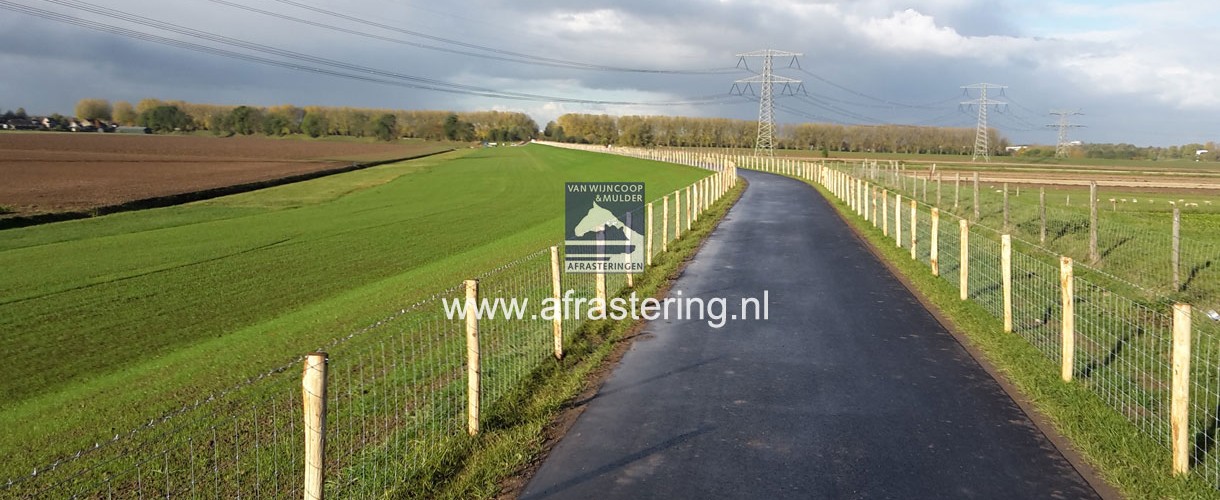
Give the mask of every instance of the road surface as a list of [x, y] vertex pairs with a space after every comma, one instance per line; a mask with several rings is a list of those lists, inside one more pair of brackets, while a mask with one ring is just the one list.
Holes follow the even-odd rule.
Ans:
[[521, 494], [526, 499], [758, 498], [1097, 498], [1092, 488], [989, 375], [855, 237], [823, 198], [807, 185], [771, 174], [744, 172], [750, 187], [676, 282], [670, 296], [725, 297], [734, 313], [740, 298], [769, 296], [769, 320], [730, 322], [718, 330], [704, 321], [651, 321], [562, 440], [554, 448]]

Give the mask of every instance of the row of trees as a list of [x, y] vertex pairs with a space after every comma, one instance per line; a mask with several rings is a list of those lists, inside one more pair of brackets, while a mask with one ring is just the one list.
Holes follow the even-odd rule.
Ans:
[[74, 108], [78, 118], [149, 127], [159, 132], [209, 130], [218, 135], [274, 135], [305, 134], [312, 137], [335, 136], [370, 137], [387, 140], [399, 137], [465, 141], [520, 141], [535, 138], [538, 133], [538, 126], [527, 114], [516, 112], [483, 111], [479, 112], [421, 111], [313, 106], [301, 107], [286, 105], [268, 107], [219, 105], [145, 99], [133, 105], [125, 101], [110, 102], [104, 99], [81, 99]]
[[[1091, 143], [1074, 146], [1069, 149], [1069, 157], [1074, 158], [1116, 159], [1133, 160], [1179, 160], [1220, 161], [1220, 151], [1213, 140], [1206, 143], [1194, 143], [1164, 147], [1141, 147], [1124, 143], [1113, 144], [1105, 143]], [[1048, 158], [1054, 156], [1057, 148], [1053, 145], [1034, 145], [1020, 150], [1019, 156], [1029, 158]]]
[[[756, 139], [758, 126], [756, 121], [707, 118], [652, 116], [615, 116], [584, 114], [565, 114], [546, 126], [542, 135], [553, 140], [594, 144], [615, 144], [627, 146], [730, 147], [752, 147]], [[776, 146], [780, 148], [852, 152], [972, 154], [976, 131], [972, 128], [924, 127], [896, 125], [862, 126], [810, 123], [780, 126], [776, 133]], [[994, 149], [993, 154], [1003, 154], [1010, 142], [992, 129], [990, 143]]]

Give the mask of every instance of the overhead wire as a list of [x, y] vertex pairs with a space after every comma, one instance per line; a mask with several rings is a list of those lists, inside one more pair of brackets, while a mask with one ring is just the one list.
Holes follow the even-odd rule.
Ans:
[[615, 67], [559, 60], [545, 60], [546, 58], [530, 58], [489, 53], [483, 53], [440, 46], [411, 41], [348, 28], [250, 6], [226, 0], [206, 0], [221, 5], [287, 21], [356, 36], [429, 50], [490, 60], [530, 65], [570, 69], [646, 73], [695, 75], [702, 74], [724, 74], [736, 72], [736, 68], [725, 68], [702, 70], [670, 70]]
[[184, 27], [134, 14], [71, 0], [43, 0], [48, 2], [154, 28], [241, 48], [372, 75], [366, 76], [253, 55], [156, 35], [140, 31], [2, 0], [0, 8], [41, 18], [135, 39], [236, 59], [284, 68], [389, 85], [450, 93], [519, 100], [611, 105], [656, 106], [693, 105], [713, 103], [727, 97], [719, 94], [691, 98], [686, 100], [649, 102], [584, 99], [517, 92], [503, 91], [386, 71], [286, 50]]
[[595, 70], [642, 73], [685, 74], [721, 74], [737, 72], [737, 68], [718, 68], [687, 70], [670, 70], [635, 68], [587, 63], [541, 56], [481, 45], [420, 32], [386, 24], [291, 0], [272, 0], [277, 2], [320, 14], [390, 31], [472, 49], [525, 59]]

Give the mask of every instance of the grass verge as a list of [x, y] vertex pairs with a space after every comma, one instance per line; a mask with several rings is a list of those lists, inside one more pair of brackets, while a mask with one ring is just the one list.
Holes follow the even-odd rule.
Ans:
[[[488, 413], [479, 436], [456, 443], [450, 456], [427, 474], [410, 478], [390, 491], [389, 498], [490, 498], [513, 493], [505, 484], [508, 479], [521, 474], [541, 458], [547, 441], [547, 431], [578, 394], [598, 383], [598, 375], [613, 360], [615, 351], [622, 343], [630, 341], [630, 334], [642, 321], [590, 321], [566, 339], [565, 356], [562, 361], [545, 363]], [[640, 297], [661, 296], [687, 260], [691, 258], [743, 191], [743, 182], [713, 205], [707, 214], [694, 223], [693, 228], [670, 246], [670, 251], [654, 258], [654, 267], [637, 276], [634, 290]], [[620, 296], [628, 296], [633, 289], [623, 290]]]
[[1020, 336], [1004, 333], [1001, 321], [975, 302], [959, 300], [956, 286], [935, 276], [920, 262], [911, 260], [908, 248], [896, 248], [881, 231], [852, 214], [847, 204], [816, 183], [807, 182], [815, 187], [870, 246], [875, 254], [885, 260], [889, 268], [933, 309], [939, 319], [974, 353], [981, 353], [983, 362], [992, 366], [1053, 426], [1096, 471], [1102, 478], [1128, 498], [1216, 498], [1218, 493], [1214, 487], [1195, 475], [1171, 477], [1170, 451], [1154, 442], [1087, 388], [1076, 383], [1063, 383], [1059, 377], [1059, 367]]

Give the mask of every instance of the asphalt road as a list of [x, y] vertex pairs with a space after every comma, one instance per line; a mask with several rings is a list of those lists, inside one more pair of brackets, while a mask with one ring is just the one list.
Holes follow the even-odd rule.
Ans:
[[734, 313], [741, 298], [769, 296], [769, 319], [730, 322], [718, 330], [699, 320], [659, 320], [649, 323], [565, 437], [557, 444], [521, 495], [527, 499], [558, 498], [1096, 498], [1096, 493], [1012, 400], [915, 298], [869, 253], [815, 190], [794, 180], [757, 172], [744, 172], [751, 185], [674, 286], [670, 296], [725, 297]]

